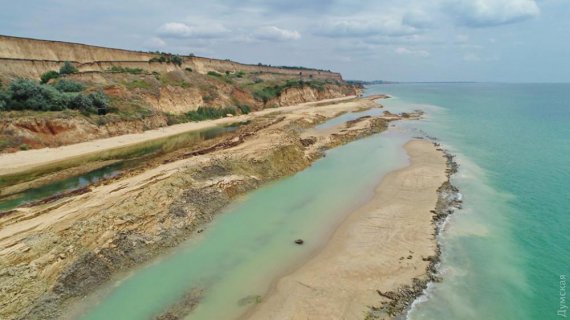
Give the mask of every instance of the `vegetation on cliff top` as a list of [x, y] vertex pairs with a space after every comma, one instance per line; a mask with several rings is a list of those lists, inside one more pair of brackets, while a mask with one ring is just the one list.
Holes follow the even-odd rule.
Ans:
[[154, 57], [149, 60], [149, 62], [170, 63], [174, 64], [178, 66], [181, 66], [183, 62], [183, 58], [181, 56], [173, 54], [161, 52], [158, 52], [159, 56], [158, 57]]

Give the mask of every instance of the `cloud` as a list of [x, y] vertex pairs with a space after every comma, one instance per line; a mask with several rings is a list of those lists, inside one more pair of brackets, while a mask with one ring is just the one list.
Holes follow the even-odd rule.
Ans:
[[264, 27], [258, 28], [254, 35], [254, 37], [260, 40], [277, 41], [282, 41], [297, 40], [301, 38], [301, 34], [298, 31], [282, 29], [275, 26], [266, 26]]
[[169, 22], [171, 23], [166, 23], [159, 27], [158, 32], [159, 35], [165, 38], [174, 38], [183, 39], [187, 38], [206, 39], [220, 38], [225, 36], [229, 34], [229, 30], [222, 25], [218, 24], [213, 24], [209, 23], [202, 26], [193, 26], [182, 23], [174, 22]]
[[399, 55], [410, 55], [422, 57], [426, 57], [430, 56], [430, 53], [428, 51], [424, 50], [416, 50], [403, 47], [398, 47], [393, 51]]
[[540, 14], [540, 9], [534, 0], [450, 0], [446, 3], [449, 13], [456, 19], [457, 23], [465, 26], [478, 28], [495, 26], [514, 23], [530, 19]]
[[316, 34], [321, 36], [334, 38], [351, 37], [366, 37], [382, 35], [387, 36], [402, 36], [416, 34], [419, 30], [409, 25], [405, 25], [402, 23], [402, 19], [394, 16], [388, 16], [386, 17], [378, 17], [366, 19], [349, 19], [332, 21], [328, 21], [322, 24], [317, 30]]
[[166, 47], [166, 45], [167, 45], [165, 41], [158, 37], [152, 37], [148, 39], [142, 44], [147, 48], [152, 49], [157, 49]]

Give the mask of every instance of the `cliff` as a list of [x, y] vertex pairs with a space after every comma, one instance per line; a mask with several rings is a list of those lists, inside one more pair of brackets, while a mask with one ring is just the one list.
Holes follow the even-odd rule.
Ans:
[[211, 71], [223, 73], [240, 71], [282, 74], [289, 76], [297, 76], [301, 73], [303, 77], [318, 79], [325, 79], [342, 81], [342, 77], [339, 73], [310, 69], [299, 70], [259, 65], [250, 65], [231, 61], [190, 56], [183, 56], [183, 63], [180, 68], [172, 64], [156, 62], [148, 62], [158, 54], [110, 48], [74, 43], [13, 37], [0, 35], [0, 77], [8, 78], [21, 77], [38, 78], [42, 73], [52, 70], [57, 70], [66, 61], [74, 62], [80, 71], [104, 71], [113, 66], [136, 68], [141, 68], [152, 71], [161, 72], [167, 72], [179, 69], [190, 68], [204, 75]]

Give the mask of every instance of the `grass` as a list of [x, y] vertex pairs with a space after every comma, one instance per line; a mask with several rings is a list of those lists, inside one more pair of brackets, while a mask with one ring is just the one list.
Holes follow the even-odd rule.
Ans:
[[227, 73], [224, 75], [214, 71], [210, 71], [206, 74], [209, 76], [216, 78], [229, 84], [232, 84], [233, 82], [232, 77], [233, 79], [233, 74], [229, 73]]
[[149, 89], [151, 88], [151, 84], [142, 79], [137, 79], [127, 83], [125, 85], [127, 89]]
[[209, 71], [207, 74], [207, 75], [219, 78], [222, 78], [223, 76], [223, 75], [217, 72], [213, 71]]
[[251, 112], [250, 106], [246, 105], [239, 105], [236, 107], [222, 107], [224, 108], [206, 106], [200, 107], [196, 110], [192, 111], [182, 114], [175, 114], [165, 113], [167, 120], [167, 124], [170, 125], [178, 124], [193, 121], [201, 121], [208, 120], [217, 119], [225, 117], [229, 114], [231, 115], [235, 115], [239, 113], [243, 114], [247, 114]]
[[199, 121], [213, 119], [224, 118], [227, 114], [236, 115], [238, 110], [234, 107], [225, 107], [221, 108], [209, 107], [199, 107], [197, 110], [186, 113], [186, 116], [192, 121]]
[[117, 73], [121, 73], [138, 74], [147, 73], [141, 68], [134, 68], [115, 66], [113, 66], [109, 68], [108, 67], [107, 72]]

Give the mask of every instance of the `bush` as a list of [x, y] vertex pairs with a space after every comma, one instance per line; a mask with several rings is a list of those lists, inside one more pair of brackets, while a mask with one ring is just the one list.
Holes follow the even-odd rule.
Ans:
[[69, 107], [80, 111], [84, 113], [95, 113], [101, 115], [107, 114], [109, 107], [109, 102], [107, 98], [104, 94], [100, 92], [92, 93], [86, 95], [80, 94], [75, 96], [70, 102]]
[[102, 115], [106, 114], [108, 112], [109, 106], [109, 101], [107, 97], [104, 93], [100, 92], [95, 92], [97, 93], [93, 93], [89, 94], [89, 98], [90, 98], [93, 104], [93, 105], [97, 110], [97, 114]]
[[59, 111], [67, 109], [76, 109], [86, 113], [106, 114], [109, 109], [109, 102], [107, 96], [102, 92], [91, 93], [87, 95], [75, 92], [80, 87], [84, 89], [82, 84], [71, 81], [65, 81], [61, 80], [53, 86], [44, 84], [39, 84], [31, 80], [23, 79], [19, 79], [12, 82], [6, 92], [0, 90], [0, 110], [23, 110], [46, 111]]
[[11, 94], [11, 101], [12, 109], [18, 110], [22, 110], [26, 109], [30, 110], [47, 111], [58, 111], [63, 110], [66, 106], [67, 98], [56, 89], [51, 86], [45, 85], [37, 85], [33, 80], [20, 79], [13, 81], [10, 85], [9, 90]]
[[189, 72], [193, 72], [193, 69], [188, 67], [186, 67], [185, 70]]
[[145, 71], [141, 68], [133, 68], [117, 66], [113, 66], [107, 69], [108, 72], [119, 73], [139, 74], [141, 74]]
[[221, 78], [222, 76], [223, 75], [219, 73], [214, 71], [209, 71], [207, 74], [207, 75], [216, 77]]
[[78, 70], [71, 62], [67, 61], [66, 61], [62, 67], [60, 69], [59, 73], [63, 75], [67, 74], [71, 74], [79, 72], [78, 71]]
[[181, 66], [183, 62], [183, 60], [180, 56], [176, 55], [172, 55], [170, 61], [172, 63], [178, 66]]
[[84, 90], [85, 90], [85, 86], [81, 83], [75, 81], [63, 79], [61, 79], [52, 86], [61, 92], [80, 92]]
[[180, 56], [172, 54], [166, 53], [159, 53], [159, 57], [154, 57], [149, 60], [149, 62], [170, 63], [172, 63], [178, 66], [181, 66], [183, 62], [183, 58]]
[[242, 114], [249, 114], [251, 111], [251, 109], [249, 105], [245, 105], [246, 104], [242, 105], [238, 105], [238, 107], [240, 110]]
[[58, 78], [61, 75], [56, 71], [51, 70], [42, 74], [40, 78], [42, 84], [45, 84], [49, 82], [49, 80]]
[[210, 119], [216, 119], [224, 117], [228, 114], [236, 115], [237, 113], [236, 108], [232, 107], [217, 108], [213, 107], [199, 107], [197, 110], [186, 113], [186, 115], [190, 120], [195, 121], [200, 121]]

